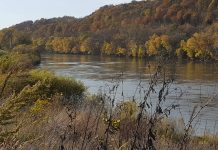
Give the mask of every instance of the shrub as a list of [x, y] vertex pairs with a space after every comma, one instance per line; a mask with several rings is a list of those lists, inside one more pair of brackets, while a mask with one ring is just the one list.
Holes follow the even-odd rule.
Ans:
[[36, 53], [38, 52], [26, 53], [23, 54], [12, 52], [1, 56], [0, 54], [0, 73], [7, 73], [8, 71], [15, 70], [24, 70], [28, 69], [32, 67], [40, 62], [40, 58], [39, 54]]
[[48, 101], [50, 100], [42, 100], [38, 99], [30, 109], [30, 113], [33, 115], [38, 115], [40, 113], [44, 112], [49, 105], [50, 105], [52, 104]]
[[53, 95], [57, 93], [63, 94], [64, 96], [68, 98], [72, 97], [77, 98], [81, 98], [86, 89], [84, 85], [80, 82], [75, 80], [76, 79], [62, 77], [58, 77], [56, 76], [52, 73], [48, 71], [44, 70], [34, 70], [30, 72], [31, 78], [33, 78], [33, 80], [41, 81], [44, 83], [45, 89], [42, 90], [46, 92], [47, 92], [48, 95]]
[[4, 55], [5, 53], [6, 55], [6, 51], [0, 50], [0, 56]]

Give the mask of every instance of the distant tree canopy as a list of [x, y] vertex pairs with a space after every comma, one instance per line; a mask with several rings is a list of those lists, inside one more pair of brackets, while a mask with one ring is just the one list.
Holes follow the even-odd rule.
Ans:
[[196, 58], [202, 60], [214, 59], [218, 59], [218, 24], [215, 24], [217, 25], [210, 28], [204, 32], [196, 33], [186, 41], [182, 40], [180, 44], [180, 48], [177, 49], [177, 55], [186, 55], [190, 58], [192, 59]]
[[0, 31], [0, 49], [12, 49], [19, 45], [31, 45], [39, 47], [42, 51], [45, 50], [61, 53], [84, 54], [91, 54], [112, 55], [137, 57], [154, 56], [161, 52], [168, 53], [172, 56], [175, 56], [177, 48], [177, 55], [181, 54], [184, 58], [186, 56], [191, 58], [200, 59], [203, 57], [207, 57], [215, 59], [215, 56], [208, 56], [211, 55], [215, 55], [217, 50], [216, 45], [213, 49], [213, 53], [202, 57], [207, 53], [202, 51], [196, 53], [193, 47], [188, 49], [183, 47], [190, 47], [190, 43], [196, 42], [206, 43], [207, 37], [216, 37], [213, 32], [208, 32], [207, 36], [197, 32], [202, 31], [208, 31], [217, 26], [218, 16], [218, 4], [217, 0], [155, 0], [151, 1], [134, 1], [128, 4], [115, 5], [108, 5], [103, 7], [86, 17], [78, 19], [73, 17], [67, 17], [47, 19], [41, 19], [34, 22], [30, 21], [24, 22]]
[[17, 30], [13, 28], [8, 28], [10, 29], [5, 29], [1, 30], [0, 35], [0, 48], [5, 49], [10, 49], [17, 45], [22, 44], [31, 44], [31, 42], [30, 35], [23, 32]]
[[154, 34], [154, 35], [150, 37], [149, 41], [146, 42], [147, 53], [149, 56], [156, 55], [168, 55], [172, 52], [172, 48], [170, 43], [169, 38], [167, 35], [158, 36]]

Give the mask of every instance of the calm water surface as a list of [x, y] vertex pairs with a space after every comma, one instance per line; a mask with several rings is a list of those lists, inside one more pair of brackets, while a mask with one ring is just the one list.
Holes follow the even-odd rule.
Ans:
[[[57, 54], [53, 54], [51, 55], [42, 55], [42, 61], [39, 67], [45, 69], [51, 70], [56, 74], [62, 76], [73, 77], [83, 82], [87, 86], [90, 93], [97, 93], [101, 89], [107, 85], [112, 85], [113, 79], [123, 73], [124, 84], [119, 88], [117, 103], [123, 99], [127, 100], [132, 98], [140, 81], [142, 81], [142, 86], [147, 89], [150, 75], [154, 70], [156, 63], [154, 62], [147, 62], [144, 60], [140, 60], [124, 58], [116, 58], [96, 56], [81, 56]], [[183, 117], [187, 121], [195, 105], [200, 105], [213, 96], [218, 92], [218, 64], [208, 63], [179, 62], [172, 65], [168, 65], [169, 70], [175, 72], [175, 82], [171, 86], [171, 91], [167, 99], [167, 101], [164, 105], [166, 107], [172, 104], [178, 104], [181, 106], [177, 109], [171, 114], [172, 119]], [[218, 97], [214, 97], [216, 98], [205, 108], [197, 119], [194, 127], [197, 134], [202, 134], [206, 131], [213, 133], [218, 132]], [[137, 91], [136, 97], [140, 100], [141, 96]], [[122, 88], [124, 93], [124, 97], [121, 96]]]

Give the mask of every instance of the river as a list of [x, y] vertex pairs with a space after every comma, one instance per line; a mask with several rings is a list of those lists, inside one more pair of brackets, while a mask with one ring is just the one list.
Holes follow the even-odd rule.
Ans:
[[[142, 82], [141, 84], [144, 88], [148, 87], [150, 76], [154, 70], [151, 68], [155, 68], [156, 62], [126, 58], [94, 56], [80, 56], [76, 55], [54, 54], [50, 54], [48, 55], [42, 55], [42, 60], [39, 68], [47, 69], [54, 72], [56, 74], [61, 76], [72, 77], [81, 81], [86, 85], [90, 93], [97, 93], [101, 89], [107, 85], [112, 85], [115, 78], [122, 74], [123, 83], [120, 87], [118, 95], [118, 102], [122, 100], [131, 100], [139, 83]], [[184, 118], [186, 123], [195, 106], [204, 104], [208, 99], [215, 98], [208, 105], [207, 107], [203, 109], [193, 125], [196, 134], [203, 134], [206, 132], [213, 133], [213, 134], [218, 132], [218, 97], [213, 97], [215, 96], [218, 91], [218, 64], [213, 63], [187, 62], [178, 62], [169, 66], [169, 68], [173, 68], [175, 80], [171, 87], [171, 92], [167, 98], [166, 106], [173, 104], [179, 104], [179, 108], [173, 111], [171, 118], [175, 119]], [[142, 96], [137, 92], [136, 96], [139, 100]], [[125, 96], [121, 96], [121, 89]]]

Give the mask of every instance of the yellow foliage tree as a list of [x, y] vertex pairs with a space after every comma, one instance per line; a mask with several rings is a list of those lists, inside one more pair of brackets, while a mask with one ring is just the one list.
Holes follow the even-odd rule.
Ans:
[[145, 56], [145, 50], [143, 46], [141, 44], [138, 49], [138, 57], [141, 58]]
[[55, 37], [55, 38], [48, 40], [49, 41], [45, 44], [46, 48], [46, 49], [56, 51], [56, 52], [67, 53], [71, 52], [72, 46], [73, 48], [72, 40], [71, 38], [65, 37], [64, 38], [60, 37]]
[[210, 59], [212, 58], [213, 60], [216, 55], [216, 48], [217, 50], [216, 44], [218, 40], [217, 35], [210, 32], [206, 32], [208, 33], [196, 33], [190, 38], [185, 42], [184, 40], [180, 42], [180, 47], [181, 48], [177, 49], [177, 55], [181, 55], [182, 51], [183, 52], [190, 58], [193, 59], [195, 58], [203, 60]]
[[120, 56], [125, 56], [126, 54], [126, 49], [124, 48], [118, 47], [116, 50], [116, 54]]
[[138, 48], [137, 44], [133, 41], [130, 41], [129, 45], [128, 43], [128, 49], [129, 49], [131, 54], [129, 54], [133, 57], [136, 57], [138, 53]]
[[80, 47], [80, 51], [83, 53], [90, 53], [90, 51], [94, 50], [94, 47], [92, 38], [88, 38], [86, 39], [81, 43]]
[[111, 43], [105, 42], [104, 43], [102, 47], [102, 53], [108, 55], [114, 54], [113, 53], [113, 47]]
[[150, 37], [150, 38], [146, 43], [145, 45], [147, 49], [147, 53], [149, 56], [162, 55], [167, 55], [165, 54], [169, 55], [172, 51], [172, 48], [169, 40], [169, 36], [165, 35], [159, 36], [155, 34], [154, 35]]

